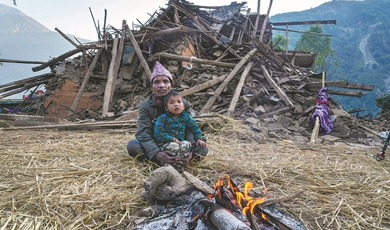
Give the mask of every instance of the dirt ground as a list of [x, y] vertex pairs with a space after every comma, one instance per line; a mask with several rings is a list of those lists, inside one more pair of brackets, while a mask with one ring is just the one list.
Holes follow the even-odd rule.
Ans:
[[[140, 210], [154, 205], [141, 197], [142, 183], [155, 168], [154, 164], [137, 162], [126, 154], [126, 143], [135, 136], [125, 130], [75, 131], [41, 130], [0, 131], [0, 148], [2, 163], [0, 170], [0, 229], [130, 229], [143, 220], [138, 214]], [[352, 147], [342, 143], [327, 145], [315, 145], [279, 140], [271, 140], [266, 144], [259, 144], [249, 138], [246, 130], [224, 124], [226, 128], [209, 130], [205, 132], [208, 139], [209, 154], [203, 161], [191, 163], [186, 170], [211, 186], [221, 175], [228, 174], [236, 181], [251, 181], [254, 186], [253, 191], [270, 199], [291, 195], [299, 191], [304, 193], [295, 199], [278, 204], [278, 208], [285, 211], [293, 218], [301, 222], [309, 229], [390, 229], [390, 176], [389, 172], [390, 166], [388, 159], [377, 161], [364, 153], [368, 152], [374, 154], [381, 148], [370, 148]]]

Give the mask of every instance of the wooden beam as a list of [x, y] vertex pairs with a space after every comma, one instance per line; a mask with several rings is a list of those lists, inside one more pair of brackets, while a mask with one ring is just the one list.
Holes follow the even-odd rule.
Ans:
[[36, 61], [29, 61], [21, 60], [5, 59], [0, 59], [0, 62], [10, 63], [14, 63], [29, 64], [43, 64], [46, 62]]
[[331, 94], [342, 95], [346, 96], [359, 97], [359, 98], [363, 96], [364, 95], [366, 95], [366, 93], [358, 91], [346, 91], [332, 90], [328, 90], [328, 93]]
[[[348, 84], [348, 82], [344, 81], [329, 81], [325, 82], [326, 86], [329, 87], [346, 87]], [[313, 88], [317, 89], [323, 87], [322, 84], [322, 82], [310, 82], [312, 83], [307, 83], [307, 85], [305, 87], [309, 88]]]
[[75, 54], [83, 51], [83, 48], [87, 49], [98, 48], [99, 48], [97, 45], [93, 44], [91, 45], [81, 46], [73, 50], [71, 50], [59, 56], [48, 61], [39, 66], [35, 67], [32, 68], [33, 72], [38, 72], [36, 71], [42, 70], [50, 66], [54, 65], [63, 60]]
[[364, 90], [368, 90], [372, 91], [375, 87], [375, 85], [367, 84], [354, 83], [348, 82], [347, 86], [343, 88], [361, 89]]
[[[209, 60], [206, 59], [192, 58], [191, 62], [196, 63], [210, 65], [217, 66], [233, 68], [237, 65], [233, 63], [231, 63], [222, 62]], [[167, 53], [163, 53], [161, 52], [151, 55], [154, 56], [161, 57], [171, 59], [185, 61], [189, 62], [191, 58], [191, 57], [184, 56]]]
[[129, 28], [127, 24], [126, 26], [126, 30], [129, 35], [131, 41], [138, 57], [140, 61], [142, 66], [143, 66], [144, 70], [146, 73], [148, 78], [150, 79], [151, 75], [152, 74], [148, 65], [142, 53], [141, 49], [140, 49], [136, 40], [133, 34]]
[[[301, 31], [288, 29], [289, 33], [290, 32], [294, 32], [299, 33], [309, 34], [323, 36], [327, 36], [331, 37], [334, 36], [330, 34], [326, 34], [311, 32], [305, 31]], [[272, 28], [272, 30], [286, 31], [287, 29], [279, 28]], [[286, 28], [288, 28], [287, 26], [289, 25], [287, 25]]]
[[294, 105], [287, 96], [284, 91], [279, 88], [279, 87], [271, 77], [268, 72], [264, 65], [260, 66], [262, 67], [263, 73], [267, 80], [274, 89], [275, 89], [281, 100], [283, 100], [288, 106], [293, 107]]
[[199, 114], [203, 114], [204, 113], [209, 112], [209, 110], [216, 100], [220, 94], [225, 88], [230, 81], [237, 73], [241, 68], [247, 61], [247, 60], [257, 52], [257, 50], [256, 48], [252, 50], [244, 57], [240, 61], [234, 68], [227, 77], [221, 84], [214, 93], [215, 94], [211, 97], [209, 99], [202, 109], [199, 112]]
[[259, 40], [262, 42], [264, 34], [265, 29], [269, 18], [270, 11], [272, 6], [273, 0], [270, 0], [270, 3], [268, 8], [266, 17], [264, 19], [261, 31]]
[[65, 34], [59, 29], [56, 27], [55, 26], [55, 30], [70, 43], [76, 48], [80, 47], [78, 46], [80, 45], [78, 45]]
[[223, 81], [226, 77], [228, 75], [223, 75], [221, 76], [216, 78], [212, 80], [210, 80], [202, 84], [197, 85], [191, 88], [180, 92], [179, 94], [183, 97], [194, 94], [195, 93], [208, 88], [218, 83]]
[[112, 57], [109, 69], [106, 86], [105, 89], [103, 104], [102, 111], [102, 116], [105, 117], [106, 117], [108, 112], [110, 100], [111, 100], [111, 91], [113, 90], [112, 87], [114, 81], [114, 77], [116, 77], [116, 75], [114, 71], [117, 60], [117, 49], [119, 41], [119, 38], [116, 38], [114, 41], [112, 52]]
[[144, 33], [140, 34], [134, 35], [134, 38], [140, 39], [151, 38], [159, 36], [174, 34], [179, 33], [184, 33], [188, 32], [188, 28], [187, 28], [183, 26], [178, 26], [180, 27], [176, 27], [167, 29], [154, 32], [150, 32], [148, 31]]
[[27, 78], [20, 80], [0, 85], [0, 88], [2, 88], [14, 85], [24, 84], [38, 81], [39, 80], [42, 78], [43, 79], [50, 78], [55, 76], [55, 73], [46, 73], [44, 74], [38, 75], [33, 77]]
[[249, 62], [243, 72], [240, 79], [230, 104], [227, 112], [227, 116], [230, 117], [234, 111], [239, 97], [241, 93], [242, 88], [246, 78], [249, 74], [251, 67], [252, 69], [253, 63], [254, 62]]
[[83, 93], [87, 83], [89, 80], [89, 79], [93, 72], [95, 66], [99, 58], [102, 51], [102, 49], [99, 49], [95, 55], [95, 56], [86, 75], [85, 76], [78, 92], [70, 108], [70, 111], [68, 112], [68, 116], [72, 115], [74, 113], [71, 111], [75, 111], [81, 97]]
[[287, 22], [278, 22], [272, 23], [271, 22], [272, 26], [277, 26], [294, 25], [303, 25], [320, 24], [335, 24], [336, 26], [336, 20], [321, 20], [317, 21], [305, 21]]

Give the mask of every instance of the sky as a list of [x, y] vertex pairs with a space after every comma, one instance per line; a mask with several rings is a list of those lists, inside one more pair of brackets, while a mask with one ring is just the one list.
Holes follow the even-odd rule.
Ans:
[[[137, 19], [143, 23], [145, 23], [155, 11], [165, 7], [169, 0], [17, 0], [17, 6], [13, 5], [12, 0], [0, 0], [0, 3], [13, 7], [21, 11], [28, 16], [34, 19], [54, 32], [56, 27], [66, 34], [72, 34], [79, 37], [96, 41], [98, 40], [97, 34], [92, 17], [93, 14], [96, 23], [99, 23], [101, 28], [104, 22], [104, 13], [107, 9], [107, 18], [106, 23], [116, 28], [121, 28], [122, 21], [126, 20], [131, 29], [133, 23], [138, 24]], [[320, 5], [330, 0], [273, 0], [270, 16], [281, 13], [306, 10]], [[188, 0], [196, 5], [213, 6], [229, 5], [233, 0], [228, 1], [224, 0]], [[261, 0], [260, 9], [260, 14], [266, 14], [270, 1]], [[257, 8], [258, 0], [246, 0], [248, 7], [251, 8], [251, 12], [256, 12]], [[244, 2], [239, 0], [234, 0], [238, 2]]]

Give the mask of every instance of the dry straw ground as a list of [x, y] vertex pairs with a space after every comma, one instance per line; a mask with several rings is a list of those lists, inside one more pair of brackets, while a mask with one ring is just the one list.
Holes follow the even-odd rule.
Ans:
[[[23, 131], [0, 131], [0, 148], [2, 164], [0, 176], [0, 229], [120, 229], [133, 227], [139, 210], [154, 205], [141, 197], [142, 183], [154, 169], [153, 164], [136, 162], [127, 155], [125, 148], [127, 142], [135, 136], [123, 130], [89, 131], [25, 130]], [[254, 190], [261, 194], [266, 189], [268, 198], [276, 198], [304, 191], [298, 198], [279, 204], [278, 209], [286, 210], [293, 218], [304, 223], [308, 229], [390, 229], [390, 165], [388, 159], [379, 162], [363, 153], [368, 151], [374, 154], [381, 149], [364, 149], [342, 145], [315, 145], [301, 144], [284, 141], [271, 141], [267, 144], [258, 145], [248, 137], [250, 132], [246, 127], [227, 119], [203, 127], [208, 138], [209, 154], [203, 161], [191, 163], [186, 170], [211, 185], [222, 175], [229, 174], [234, 180], [251, 181], [255, 186]]]

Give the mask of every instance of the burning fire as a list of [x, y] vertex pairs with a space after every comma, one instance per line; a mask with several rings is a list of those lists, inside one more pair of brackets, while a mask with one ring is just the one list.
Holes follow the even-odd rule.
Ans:
[[[229, 175], [225, 175], [218, 179], [213, 188], [215, 190], [214, 194], [209, 194], [209, 199], [223, 199], [223, 196], [228, 198], [233, 205], [241, 210], [247, 216], [248, 210], [252, 214], [254, 214], [254, 210], [256, 206], [264, 202], [266, 198], [265, 197], [261, 198], [256, 198], [249, 195], [250, 190], [253, 188], [253, 184], [250, 182], [246, 182], [244, 188], [244, 194], [240, 191], [239, 187], [234, 184]], [[264, 215], [262, 215], [262, 218], [266, 219]]]

